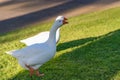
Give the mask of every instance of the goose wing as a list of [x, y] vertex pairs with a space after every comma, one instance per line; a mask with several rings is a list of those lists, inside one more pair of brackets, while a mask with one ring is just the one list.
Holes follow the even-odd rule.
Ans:
[[[38, 43], [43, 43], [47, 41], [49, 36], [49, 31], [44, 31], [46, 32], [42, 32], [34, 36], [21, 40], [19, 41], [22, 43], [26, 44], [28, 46]], [[60, 31], [59, 33], [60, 29], [59, 27], [58, 30], [56, 32], [56, 43], [58, 43], [60, 38]]]
[[49, 31], [45, 31], [47, 32], [42, 32], [34, 36], [30, 37], [26, 39], [20, 40], [20, 42], [26, 44], [28, 46], [38, 43], [42, 43], [46, 41], [47, 41], [47, 40], [49, 36]]

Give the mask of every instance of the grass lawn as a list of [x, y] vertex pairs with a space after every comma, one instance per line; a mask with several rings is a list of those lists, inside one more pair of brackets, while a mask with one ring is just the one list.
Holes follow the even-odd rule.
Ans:
[[4, 34], [0, 35], [0, 80], [115, 80], [120, 80], [120, 7], [116, 8], [115, 8], [104, 11], [91, 13], [78, 16], [70, 18], [69, 20], [69, 24], [62, 27], [61, 30], [61, 37], [60, 41], [57, 45], [57, 52], [54, 58], [52, 59], [48, 62], [43, 65], [40, 69], [46, 75], [43, 77], [38, 78], [40, 77], [33, 76], [33, 79], [29, 78], [29, 72], [20, 67], [16, 59], [11, 56], [7, 54], [5, 54], [5, 51], [21, 48], [23, 48], [25, 45], [19, 42], [20, 39], [23, 39], [29, 37], [38, 33], [39, 32], [49, 30], [53, 22], [53, 21], [46, 23], [39, 24], [25, 28], [14, 31]]

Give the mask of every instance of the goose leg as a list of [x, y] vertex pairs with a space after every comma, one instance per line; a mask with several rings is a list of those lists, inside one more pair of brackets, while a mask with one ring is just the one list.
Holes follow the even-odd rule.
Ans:
[[30, 75], [31, 77], [34, 73], [34, 69], [31, 67], [25, 64], [25, 65], [29, 70]]
[[43, 76], [44, 76], [43, 72], [42, 75], [37, 68], [36, 73], [36, 74], [38, 77]]

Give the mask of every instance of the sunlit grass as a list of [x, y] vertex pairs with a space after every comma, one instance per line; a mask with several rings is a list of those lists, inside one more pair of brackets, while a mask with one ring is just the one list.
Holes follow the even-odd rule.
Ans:
[[[40, 70], [45, 73], [45, 76], [41, 78], [40, 79], [45, 80], [119, 80], [120, 78], [120, 28], [120, 7], [100, 12], [96, 12], [92, 13], [69, 18], [69, 24], [62, 27], [60, 32], [61, 36], [60, 41], [57, 45], [57, 52], [54, 58], [52, 59], [41, 67]], [[16, 59], [9, 55], [5, 54], [5, 51], [16, 49], [23, 48], [25, 45], [19, 42], [19, 40], [32, 36], [42, 31], [44, 31], [49, 30], [53, 22], [52, 20], [51, 22], [39, 24], [22, 29], [17, 30], [15, 31], [0, 35], [0, 80], [6, 80], [10, 79], [13, 80], [29, 80], [31, 79], [28, 74], [28, 71], [25, 70], [21, 68], [18, 64]], [[34, 80], [39, 80], [39, 79], [38, 77], [34, 76], [33, 77]]]

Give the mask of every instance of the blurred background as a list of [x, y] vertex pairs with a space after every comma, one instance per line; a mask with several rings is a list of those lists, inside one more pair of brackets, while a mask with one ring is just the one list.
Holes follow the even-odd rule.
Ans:
[[120, 6], [120, 0], [0, 0], [0, 33], [4, 33], [21, 27], [25, 27], [26, 25], [39, 23], [42, 22], [48, 21], [54, 18], [59, 15], [63, 15], [67, 17], [71, 17], [76, 16], [82, 14], [89, 13], [94, 11], [103, 10], [110, 8], [117, 7], [115, 6]]

